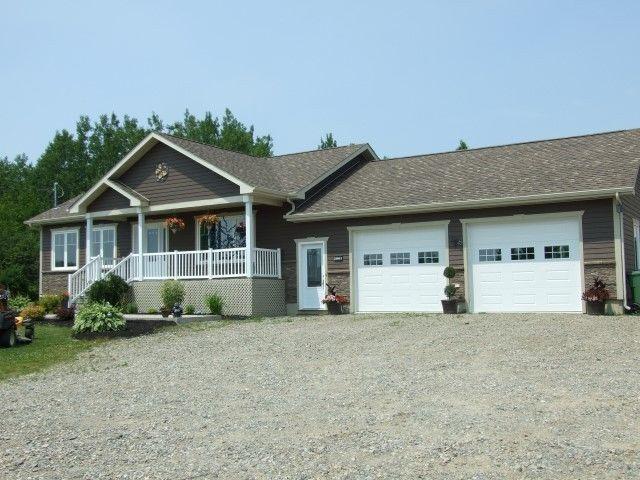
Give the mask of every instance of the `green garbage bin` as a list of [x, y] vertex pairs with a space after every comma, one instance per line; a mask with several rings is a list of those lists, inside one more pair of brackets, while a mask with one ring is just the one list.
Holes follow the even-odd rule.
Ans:
[[632, 291], [633, 303], [640, 304], [640, 271], [634, 271], [629, 274], [631, 287]]

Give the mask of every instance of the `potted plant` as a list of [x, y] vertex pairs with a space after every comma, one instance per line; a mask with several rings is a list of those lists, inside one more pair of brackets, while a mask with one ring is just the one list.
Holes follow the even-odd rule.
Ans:
[[336, 286], [327, 285], [328, 289], [328, 293], [321, 302], [327, 305], [328, 313], [336, 315], [343, 313], [343, 305], [349, 303], [347, 297], [336, 293]]
[[445, 301], [445, 299], [441, 300], [443, 309], [443, 313], [448, 314], [453, 314], [457, 313], [458, 299], [453, 298], [458, 290], [458, 286], [454, 284], [451, 284], [451, 279], [455, 276], [456, 272], [454, 268], [448, 265], [444, 270], [443, 274], [447, 279], [447, 284], [444, 289], [444, 292], [447, 298]]
[[163, 317], [168, 317], [175, 309], [177, 305], [178, 309], [185, 297], [185, 289], [183, 284], [176, 280], [166, 280], [161, 287], [161, 297], [163, 304], [160, 312]]
[[602, 279], [596, 276], [591, 287], [586, 290], [582, 295], [582, 300], [584, 300], [586, 304], [586, 313], [590, 315], [604, 315], [605, 301], [610, 298], [610, 292], [606, 287], [606, 285]]
[[168, 229], [172, 231], [174, 234], [185, 229], [185, 224], [184, 220], [178, 217], [172, 216], [173, 217], [168, 217], [164, 222]]

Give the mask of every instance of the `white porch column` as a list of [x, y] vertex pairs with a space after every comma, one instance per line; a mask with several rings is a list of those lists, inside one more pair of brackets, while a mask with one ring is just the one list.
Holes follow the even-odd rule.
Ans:
[[138, 262], [138, 267], [139, 277], [141, 281], [144, 277], [144, 272], [143, 270], [144, 266], [143, 259], [145, 231], [145, 216], [141, 209], [138, 212], [137, 236], [138, 244], [138, 255], [139, 253]]
[[85, 242], [85, 264], [88, 264], [91, 259], [91, 245], [93, 226], [93, 219], [90, 214], [86, 214], [85, 219], [86, 217]]
[[246, 277], [253, 277], [253, 265], [252, 258], [255, 245], [255, 229], [253, 217], [253, 205], [251, 195], [244, 195], [245, 211], [245, 237], [246, 241], [245, 264]]

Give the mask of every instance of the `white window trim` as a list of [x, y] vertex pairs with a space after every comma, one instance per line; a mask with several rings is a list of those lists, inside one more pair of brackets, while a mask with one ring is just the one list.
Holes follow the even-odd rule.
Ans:
[[[204, 251], [209, 250], [200, 248], [200, 221], [194, 217], [195, 231], [195, 236], [194, 243], [196, 251]], [[242, 217], [244, 222], [244, 211], [232, 211], [217, 213], [216, 215], [223, 217], [227, 216], [232, 217]], [[256, 211], [254, 208], [253, 213], [253, 218], [254, 226], [256, 223]]]
[[[71, 272], [75, 271], [79, 268], [80, 260], [80, 228], [77, 227], [73, 228], [68, 228], [52, 229], [50, 232], [51, 237], [50, 241], [51, 263], [51, 271], [66, 272]], [[69, 233], [76, 233], [76, 266], [68, 267], [67, 264], [67, 254], [66, 235]], [[65, 237], [64, 252], [64, 262], [65, 266], [61, 267], [55, 267], [55, 235], [63, 233]]]
[[635, 267], [636, 270], [640, 270], [640, 220], [633, 218], [634, 245]]
[[[169, 230], [165, 225], [164, 221], [160, 221], [146, 222], [145, 220], [144, 225], [145, 234], [149, 227], [156, 228], [161, 225], [164, 230], [165, 236], [165, 252], [170, 252], [169, 243], [170, 236], [169, 235]], [[131, 223], [131, 242], [132, 240], [131, 249], [131, 253], [137, 253], [136, 250], [138, 246], [136, 239], [138, 222]], [[143, 244], [144, 253], [148, 253], [147, 250], [147, 238], [146, 234], [143, 240], [144, 246]]]
[[[118, 251], [117, 224], [99, 224], [93, 226], [92, 233], [89, 244], [91, 249], [93, 245], [93, 232], [98, 231], [113, 230], [114, 234], [114, 247], [113, 258], [114, 264], [117, 262], [118, 255]], [[103, 249], [103, 233], [101, 234], [100, 251], [100, 255], [102, 255], [104, 260]], [[96, 257], [91, 255], [91, 252], [87, 252], [87, 254], [91, 259]], [[104, 264], [103, 266], [109, 267], [114, 266], [112, 265]]]

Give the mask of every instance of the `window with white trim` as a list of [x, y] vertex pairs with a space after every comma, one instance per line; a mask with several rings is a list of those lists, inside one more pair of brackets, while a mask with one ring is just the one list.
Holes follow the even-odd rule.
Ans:
[[214, 227], [208, 227], [199, 222], [197, 226], [197, 249], [199, 250], [237, 248], [246, 246], [246, 239], [245, 216], [241, 214], [237, 215], [223, 215], [219, 216], [219, 220]]
[[491, 248], [489, 249], [479, 249], [479, 262], [498, 262], [502, 260], [501, 253], [501, 248]]
[[409, 265], [410, 263], [410, 253], [408, 252], [398, 252], [396, 253], [391, 253], [390, 256], [390, 264], [393, 265]]
[[435, 264], [439, 263], [439, 251], [427, 251], [425, 252], [418, 252], [418, 264]]
[[570, 258], [570, 254], [569, 245], [554, 245], [550, 246], [545, 246], [544, 251], [545, 259], [566, 259]]
[[102, 256], [104, 265], [108, 266], [114, 264], [114, 260], [116, 256], [116, 227], [113, 225], [106, 225], [104, 226], [94, 226], [93, 229], [91, 241], [91, 258]]
[[376, 254], [364, 254], [363, 259], [364, 266], [382, 266], [383, 264], [383, 255], [379, 253], [374, 253]]
[[511, 248], [511, 260], [517, 260], [515, 261], [526, 260], [530, 260], [535, 259], [535, 247], [518, 247], [516, 248]]
[[78, 241], [79, 237], [79, 229], [71, 229], [67, 230], [52, 230], [52, 269], [76, 269], [78, 265], [79, 249]]

